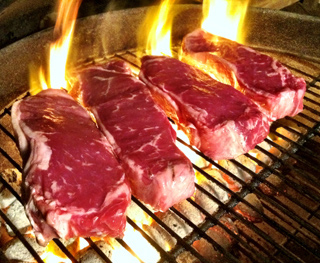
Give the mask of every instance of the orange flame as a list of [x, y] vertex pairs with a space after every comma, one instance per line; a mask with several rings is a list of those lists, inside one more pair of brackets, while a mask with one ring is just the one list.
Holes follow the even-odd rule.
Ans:
[[41, 257], [45, 263], [54, 263], [58, 262], [65, 263], [71, 263], [71, 260], [66, 257], [65, 255], [55, 243], [54, 241], [50, 241], [48, 245], [47, 245], [44, 253]]
[[66, 73], [66, 66], [70, 44], [74, 29], [75, 22], [80, 4], [82, 0], [71, 0], [73, 1], [62, 0], [59, 5], [58, 17], [56, 23], [54, 30], [54, 37], [58, 39], [50, 45], [50, 87], [56, 89], [64, 88], [65, 90], [67, 87], [67, 82], [65, 77]]
[[[152, 55], [167, 55], [172, 56], [171, 47], [171, 30], [173, 18], [173, 15], [171, 14], [172, 8], [171, 8], [174, 3], [174, 0], [163, 0], [160, 6], [156, 8], [150, 8], [144, 21], [138, 32], [138, 41], [141, 47], [146, 47], [147, 54]], [[147, 38], [147, 44], [144, 43]]]
[[[67, 89], [66, 72], [66, 67], [69, 50], [74, 28], [75, 23], [77, 15], [81, 0], [73, 0], [69, 1], [65, 0], [60, 0], [58, 10], [58, 15], [56, 23], [54, 30], [54, 42], [50, 44], [50, 56], [48, 69], [47, 71], [42, 67], [40, 67], [37, 78], [36, 78], [34, 73], [31, 72], [30, 79], [30, 90], [31, 94], [36, 94], [42, 89], [54, 88], [55, 89]], [[48, 76], [47, 78], [45, 72], [49, 72]], [[39, 85], [35, 85], [36, 82]]]
[[240, 42], [241, 43], [244, 36], [241, 34], [242, 30], [242, 25], [246, 12], [249, 2], [248, 0], [203, 0], [203, 17], [202, 28], [208, 32], [223, 37], [227, 38], [231, 40]]

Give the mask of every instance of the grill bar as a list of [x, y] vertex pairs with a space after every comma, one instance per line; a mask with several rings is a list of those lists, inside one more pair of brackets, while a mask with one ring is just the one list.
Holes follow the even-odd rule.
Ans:
[[[243, 223], [249, 227], [254, 229], [254, 231], [260, 235], [260, 236], [279, 249], [287, 256], [291, 258], [294, 262], [303, 262], [298, 258], [290, 251], [282, 247], [278, 244], [271, 238], [254, 225], [244, 220], [243, 219], [242, 215], [234, 211], [230, 205], [231, 204], [226, 205], [206, 191], [205, 189], [201, 188], [200, 189], [201, 191], [206, 192], [206, 194], [222, 207], [226, 211], [230, 213]], [[243, 202], [245, 200], [238, 197], [239, 200], [235, 201], [232, 205], [235, 206], [239, 201]], [[235, 197], [238, 195], [234, 195]], [[199, 186], [196, 187], [199, 188]]]
[[36, 261], [40, 263], [44, 263], [40, 256], [38, 254], [34, 249], [27, 241], [15, 226], [8, 218], [2, 210], [0, 208], [0, 215], [4, 221], [8, 224], [13, 231], [14, 233], [28, 250], [32, 255]]
[[78, 262], [65, 246], [63, 244], [59, 239], [53, 239], [55, 243], [61, 250], [71, 261], [73, 263], [78, 263]]
[[[262, 202], [265, 208], [267, 209], [278, 217], [284, 222], [288, 224], [292, 224], [288, 220], [274, 209], [271, 207], [270, 207], [268, 203], [263, 200], [262, 201]], [[311, 236], [306, 233], [300, 231], [298, 228], [294, 227], [294, 231], [296, 232], [300, 232], [300, 233], [311, 241], [319, 245], [320, 245], [320, 242], [319, 242]]]
[[128, 216], [127, 219], [128, 223], [132, 226], [137, 230], [138, 230], [141, 235], [155, 248], [156, 248], [159, 253], [160, 253], [162, 257], [170, 262], [174, 262], [175, 260], [176, 259], [169, 254], [151, 238], [137, 225], [135, 224], [133, 220], [131, 220]]
[[[195, 256], [203, 262], [208, 262], [208, 260], [207, 260], [201, 255], [192, 247], [184, 240], [178, 235], [169, 227], [165, 224], [143, 204], [137, 199], [133, 196], [132, 195], [132, 200], [141, 208], [155, 221], [160, 225], [179, 242], [179, 244], [185, 248], [189, 251]], [[173, 254], [174, 258], [178, 256]]]
[[85, 238], [85, 240], [89, 243], [90, 247], [94, 249], [95, 251], [101, 258], [102, 259], [107, 263], [112, 263], [112, 261], [102, 252], [92, 240], [91, 238]]
[[119, 243], [132, 255], [139, 260], [139, 262], [143, 263], [143, 262], [139, 256], [132, 250], [130, 246], [128, 246], [126, 242], [121, 239], [116, 239], [118, 242]]
[[[254, 260], [254, 262], [262, 262], [269, 262], [269, 260], [260, 254], [253, 252], [244, 240], [242, 240], [239, 236], [234, 233], [217, 219], [214, 217], [199, 205], [191, 199], [189, 197], [188, 202], [190, 203], [198, 209], [204, 214], [212, 221], [213, 225], [218, 225], [225, 230], [228, 234], [234, 238], [244, 247], [244, 252], [245, 250], [248, 254], [250, 259]], [[197, 188], [202, 191], [206, 193], [209, 197], [213, 196], [205, 190], [205, 189], [198, 185], [196, 185]]]

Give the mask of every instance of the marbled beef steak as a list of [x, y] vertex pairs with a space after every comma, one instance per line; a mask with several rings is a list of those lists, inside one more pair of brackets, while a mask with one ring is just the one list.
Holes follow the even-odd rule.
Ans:
[[91, 66], [78, 73], [76, 77], [78, 81], [71, 93], [79, 98], [81, 102], [93, 112], [99, 126], [110, 142], [116, 154], [120, 159], [130, 183], [133, 194], [145, 203], [151, 205], [153, 209], [165, 211], [174, 204], [191, 196], [194, 191], [194, 174], [191, 163], [175, 144], [176, 134], [162, 109], [154, 102], [148, 89], [143, 83], [133, 76], [127, 64], [122, 61], [115, 60], [103, 65]]
[[234, 158], [252, 149], [268, 135], [269, 129], [269, 124], [266, 117], [251, 100], [231, 86], [219, 82], [215, 80], [208, 75], [196, 68], [173, 58], [162, 56], [146, 56], [142, 58], [142, 64], [140, 74], [140, 79], [145, 82], [152, 92], [154, 96], [166, 112], [188, 136], [192, 145], [196, 146], [202, 152], [214, 160]]
[[201, 29], [198, 29], [186, 35], [183, 40], [182, 47], [182, 54], [183, 60], [202, 69], [208, 73], [212, 73], [217, 80], [235, 87], [257, 104], [264, 113], [268, 116], [271, 121], [288, 116], [294, 116], [303, 110], [303, 99], [306, 88], [306, 84], [303, 78], [297, 78], [285, 67], [278, 61], [266, 55], [260, 53], [250, 48], [225, 38], [213, 35]]
[[24, 160], [25, 191], [26, 211], [34, 229], [38, 242], [44, 245], [53, 238], [60, 237], [67, 239], [72, 237], [103, 236], [109, 235], [115, 237], [122, 237], [125, 228], [126, 220], [125, 212], [131, 197], [129, 186], [122, 168], [111, 151], [109, 143], [96, 126], [85, 109], [80, 106], [66, 91], [49, 89], [15, 103], [12, 108], [12, 122], [17, 137], [20, 150]]

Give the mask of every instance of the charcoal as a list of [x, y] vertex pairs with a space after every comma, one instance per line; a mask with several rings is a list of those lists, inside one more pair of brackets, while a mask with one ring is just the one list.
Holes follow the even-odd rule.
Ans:
[[[222, 160], [218, 162], [222, 167], [223, 167], [236, 176], [245, 183], [246, 183], [250, 182], [252, 178], [250, 174], [242, 169], [236, 164], [228, 160]], [[252, 172], [256, 172], [256, 164], [244, 155], [241, 155], [235, 159], [247, 168], [251, 170]], [[228, 176], [227, 174], [223, 174], [223, 177], [226, 181], [227, 182], [230, 189], [236, 192], [240, 190], [241, 188], [241, 184]]]
[[[224, 262], [224, 257], [222, 253], [213, 246], [206, 239], [202, 238], [194, 242], [193, 245], [198, 252], [205, 258], [210, 262], [216, 262], [214, 263]], [[216, 242], [223, 248], [227, 251], [230, 251], [234, 242], [233, 237], [228, 234], [222, 227], [217, 225], [210, 228], [206, 233], [210, 237]], [[221, 222], [230, 229], [233, 233], [239, 233], [236, 227], [230, 219], [226, 218], [221, 218]]]
[[259, 212], [255, 211], [242, 202], [241, 202], [233, 208], [245, 218], [249, 221], [257, 223], [262, 221], [262, 217], [261, 216], [258, 212], [262, 213], [263, 215], [263, 207], [260, 201], [255, 194], [251, 193], [244, 197], [244, 198], [247, 202], [254, 206], [258, 211]]
[[[17, 192], [20, 196], [21, 192], [21, 186], [22, 176], [20, 172], [16, 169], [7, 169], [0, 173], [0, 176], [7, 182], [8, 182], [15, 192]], [[4, 189], [0, 192], [0, 208], [6, 208], [10, 206], [16, 199], [9, 189], [5, 188], [0, 184], [0, 187], [3, 187]]]
[[[5, 245], [2, 249], [7, 259], [11, 261], [26, 262], [35, 262], [35, 260], [30, 252], [18, 238], [14, 238]], [[40, 257], [45, 251], [45, 247], [39, 245], [34, 237], [26, 236], [25, 238], [26, 240], [33, 248], [37, 253]]]
[[[228, 202], [229, 198], [227, 192], [222, 189], [222, 188], [212, 181], [205, 179], [199, 181], [199, 185], [219, 200], [224, 203]], [[198, 189], [195, 194], [195, 201], [203, 208], [208, 212], [212, 214], [216, 213], [219, 207], [219, 205], [215, 202], [207, 195], [205, 193]], [[217, 174], [219, 177], [213, 175], [213, 177], [218, 178], [220, 177], [220, 173], [216, 170], [211, 168], [211, 172], [207, 171], [207, 172], [212, 174], [212, 171], [216, 171], [215, 174]], [[226, 184], [224, 180], [220, 181], [226, 185]]]
[[[31, 226], [29, 221], [26, 215], [23, 205], [17, 200], [15, 200], [10, 206], [8, 209], [6, 214], [8, 218], [15, 226], [19, 231], [20, 233], [24, 234], [28, 232], [28, 230], [31, 230]], [[15, 235], [11, 228], [6, 224], [7, 230], [10, 236], [14, 236]]]
[[[88, 247], [78, 252], [77, 258], [79, 262], [80, 263], [103, 263], [105, 262], [92, 247]], [[112, 258], [112, 247], [106, 242], [102, 240], [95, 242], [96, 246], [110, 259]]]
[[191, 252], [186, 251], [184, 252], [182, 252], [177, 258], [177, 262], [180, 263], [200, 263], [202, 262], [190, 253]]

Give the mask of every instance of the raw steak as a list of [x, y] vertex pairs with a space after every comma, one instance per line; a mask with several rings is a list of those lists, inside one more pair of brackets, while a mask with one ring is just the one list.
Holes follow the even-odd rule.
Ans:
[[293, 116], [299, 113], [303, 108], [303, 99], [306, 88], [305, 79], [295, 77], [289, 70], [276, 60], [266, 55], [260, 53], [250, 48], [227, 39], [213, 35], [201, 29], [199, 29], [185, 36], [182, 46], [184, 61], [196, 66], [205, 71], [214, 75], [217, 80], [235, 87], [259, 105], [260, 109], [272, 120], [278, 119], [287, 116]]
[[126, 63], [122, 61], [115, 60], [103, 65], [88, 68], [78, 74], [79, 84], [74, 86], [82, 103], [92, 111], [101, 129], [107, 137], [117, 155], [121, 161], [131, 184], [132, 194], [155, 209], [164, 211], [176, 203], [191, 196], [194, 191], [194, 174], [191, 163], [175, 144], [176, 135], [165, 114], [159, 106], [155, 104], [147, 87], [140, 81], [131, 75], [131, 71]]
[[129, 185], [125, 177], [124, 171], [112, 153], [110, 145], [91, 119], [88, 113], [70, 96], [65, 91], [49, 89], [41, 92], [34, 96], [15, 103], [12, 108], [12, 122], [18, 141], [20, 150], [25, 162], [24, 166], [26, 211], [34, 229], [38, 242], [44, 245], [53, 238], [60, 237], [67, 239], [72, 237], [103, 236], [107, 235], [115, 237], [122, 236], [125, 228], [126, 220], [125, 212], [131, 197]]
[[151, 90], [154, 96], [162, 106], [166, 112], [189, 137], [191, 144], [195, 146], [205, 154], [215, 160], [233, 158], [248, 151], [263, 140], [267, 136], [269, 129], [269, 125], [266, 117], [252, 101], [231, 86], [220, 83], [198, 69], [173, 58], [157, 56], [146, 56], [142, 58], [142, 64], [140, 73], [140, 77], [148, 86]]

